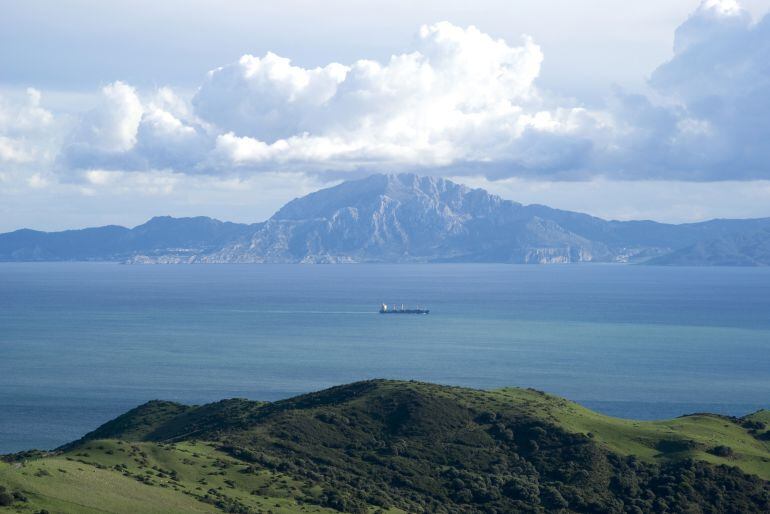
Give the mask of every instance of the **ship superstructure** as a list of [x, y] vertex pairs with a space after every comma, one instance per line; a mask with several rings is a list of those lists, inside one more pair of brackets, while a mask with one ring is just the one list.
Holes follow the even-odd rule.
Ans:
[[405, 308], [403, 303], [399, 306], [395, 304], [391, 306], [384, 303], [382, 303], [379, 312], [381, 314], [429, 314], [429, 309], [423, 309], [418, 306], [417, 308], [413, 309], [409, 309]]

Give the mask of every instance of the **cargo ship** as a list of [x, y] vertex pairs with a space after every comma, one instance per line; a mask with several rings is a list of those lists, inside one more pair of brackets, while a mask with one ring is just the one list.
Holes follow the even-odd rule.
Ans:
[[390, 306], [389, 305], [382, 303], [379, 312], [381, 314], [429, 314], [430, 311], [427, 309], [422, 309], [418, 307], [414, 309], [406, 309], [402, 303], [400, 307], [396, 305]]

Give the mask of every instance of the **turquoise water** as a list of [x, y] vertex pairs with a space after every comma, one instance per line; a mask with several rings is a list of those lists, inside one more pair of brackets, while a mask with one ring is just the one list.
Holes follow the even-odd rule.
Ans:
[[[268, 265], [132, 266], [98, 263], [0, 263], [0, 452], [54, 447], [77, 437], [136, 404], [155, 398], [198, 403], [234, 396], [272, 400], [341, 383], [376, 377], [413, 379], [483, 388], [511, 385], [533, 387], [565, 396], [608, 414], [645, 419], [668, 417], [695, 411], [741, 414], [770, 405], [770, 269], [710, 268], [667, 268], [609, 265], [538, 266], [488, 265]], [[432, 310], [429, 316], [381, 316], [375, 313], [381, 301], [426, 305]]]

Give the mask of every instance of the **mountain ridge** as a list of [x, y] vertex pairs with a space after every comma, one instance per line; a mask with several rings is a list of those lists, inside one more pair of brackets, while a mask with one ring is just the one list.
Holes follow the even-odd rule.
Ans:
[[[376, 262], [487, 262], [541, 264], [588, 262], [644, 263], [664, 265], [770, 265], [770, 218], [740, 220], [720, 219], [676, 225], [648, 221], [610, 221], [586, 214], [551, 208], [540, 204], [526, 205], [438, 177], [409, 174], [386, 175], [380, 174], [345, 182], [290, 201], [264, 222], [251, 224], [230, 223], [204, 217], [188, 218], [157, 217], [131, 229], [113, 226], [50, 233], [22, 230], [0, 235], [0, 261], [101, 260], [140, 263], [349, 263]], [[747, 233], [761, 239], [752, 244], [742, 244]], [[690, 257], [680, 256], [689, 247]]]
[[770, 412], [760, 411], [740, 418], [698, 413], [670, 420], [644, 422], [606, 417], [562, 398], [531, 389], [509, 388], [488, 391], [417, 382], [375, 379], [338, 386], [270, 403], [235, 398], [198, 406], [153, 400], [133, 409], [54, 452], [25, 452], [0, 458], [0, 486], [14, 493], [10, 500], [17, 511], [92, 512], [214, 512], [297, 514], [305, 512], [482, 514], [516, 512], [608, 513], [675, 512], [713, 512], [758, 513], [770, 510]]

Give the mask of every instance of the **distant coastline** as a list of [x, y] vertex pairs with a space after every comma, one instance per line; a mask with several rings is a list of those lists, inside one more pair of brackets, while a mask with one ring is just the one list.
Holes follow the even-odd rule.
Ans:
[[0, 261], [109, 261], [145, 264], [226, 263], [360, 263], [477, 262], [531, 264], [561, 264], [590, 262], [685, 266], [770, 266], [770, 218], [737, 220], [722, 219], [679, 225], [642, 221], [609, 221], [584, 214], [535, 205], [526, 206], [440, 178], [403, 174], [399, 175], [374, 175], [319, 191], [289, 202], [267, 221], [251, 224], [224, 222], [206, 217], [184, 218], [158, 217], [134, 228], [108, 226], [48, 233], [26, 229], [0, 234]]

